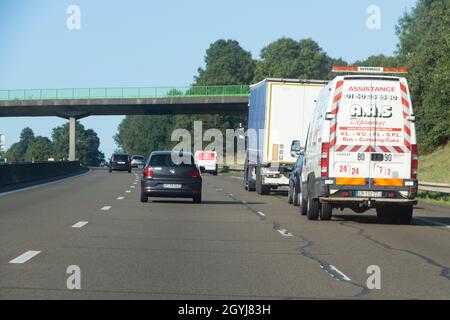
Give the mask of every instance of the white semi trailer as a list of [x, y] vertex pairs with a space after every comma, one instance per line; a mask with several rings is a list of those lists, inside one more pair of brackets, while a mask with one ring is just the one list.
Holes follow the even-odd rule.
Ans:
[[327, 81], [311, 80], [266, 79], [250, 87], [250, 96], [246, 152], [246, 158], [244, 166], [245, 173], [244, 177], [246, 190], [255, 191], [259, 194], [269, 194], [270, 190], [289, 185], [289, 180], [286, 174], [291, 169], [304, 145], [310, 120], [313, 113], [318, 96], [327, 83]]

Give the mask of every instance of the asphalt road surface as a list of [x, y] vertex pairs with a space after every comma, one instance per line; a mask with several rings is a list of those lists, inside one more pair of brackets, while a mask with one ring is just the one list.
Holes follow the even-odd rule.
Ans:
[[[450, 209], [421, 204], [416, 208], [413, 226], [377, 224], [374, 212], [358, 215], [350, 211], [336, 212], [332, 222], [310, 221], [300, 215], [298, 209], [287, 204], [286, 196], [279, 193], [268, 196], [261, 196], [244, 191], [240, 177], [204, 175], [203, 204], [195, 204], [190, 200], [151, 199], [147, 204], [139, 203], [139, 185], [137, 173], [108, 172], [104, 170], [93, 170], [87, 174], [25, 191], [0, 196], [0, 299], [7, 299], [450, 299]], [[381, 289], [367, 289], [368, 266], [379, 266]], [[71, 265], [79, 267], [81, 289], [69, 290], [67, 284], [73, 281]]]

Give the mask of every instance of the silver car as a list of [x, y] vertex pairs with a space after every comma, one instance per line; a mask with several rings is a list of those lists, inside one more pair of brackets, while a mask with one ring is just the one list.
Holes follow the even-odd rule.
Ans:
[[133, 155], [131, 159], [131, 166], [134, 168], [143, 168], [145, 164], [144, 156], [140, 155]]

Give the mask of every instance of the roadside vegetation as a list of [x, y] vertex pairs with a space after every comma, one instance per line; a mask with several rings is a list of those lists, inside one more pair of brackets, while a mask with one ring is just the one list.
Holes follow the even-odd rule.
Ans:
[[432, 153], [419, 156], [419, 180], [429, 182], [443, 183], [450, 184], [450, 143], [445, 144], [447, 145], [438, 148]]

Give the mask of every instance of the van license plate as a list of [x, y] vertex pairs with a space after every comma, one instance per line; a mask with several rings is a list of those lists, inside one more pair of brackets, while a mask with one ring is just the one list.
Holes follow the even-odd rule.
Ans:
[[182, 185], [180, 184], [163, 184], [163, 188], [168, 189], [181, 189], [182, 187]]
[[356, 196], [363, 197], [367, 197], [378, 198], [382, 197], [383, 193], [380, 191], [381, 192], [371, 191], [357, 191], [356, 194]]

